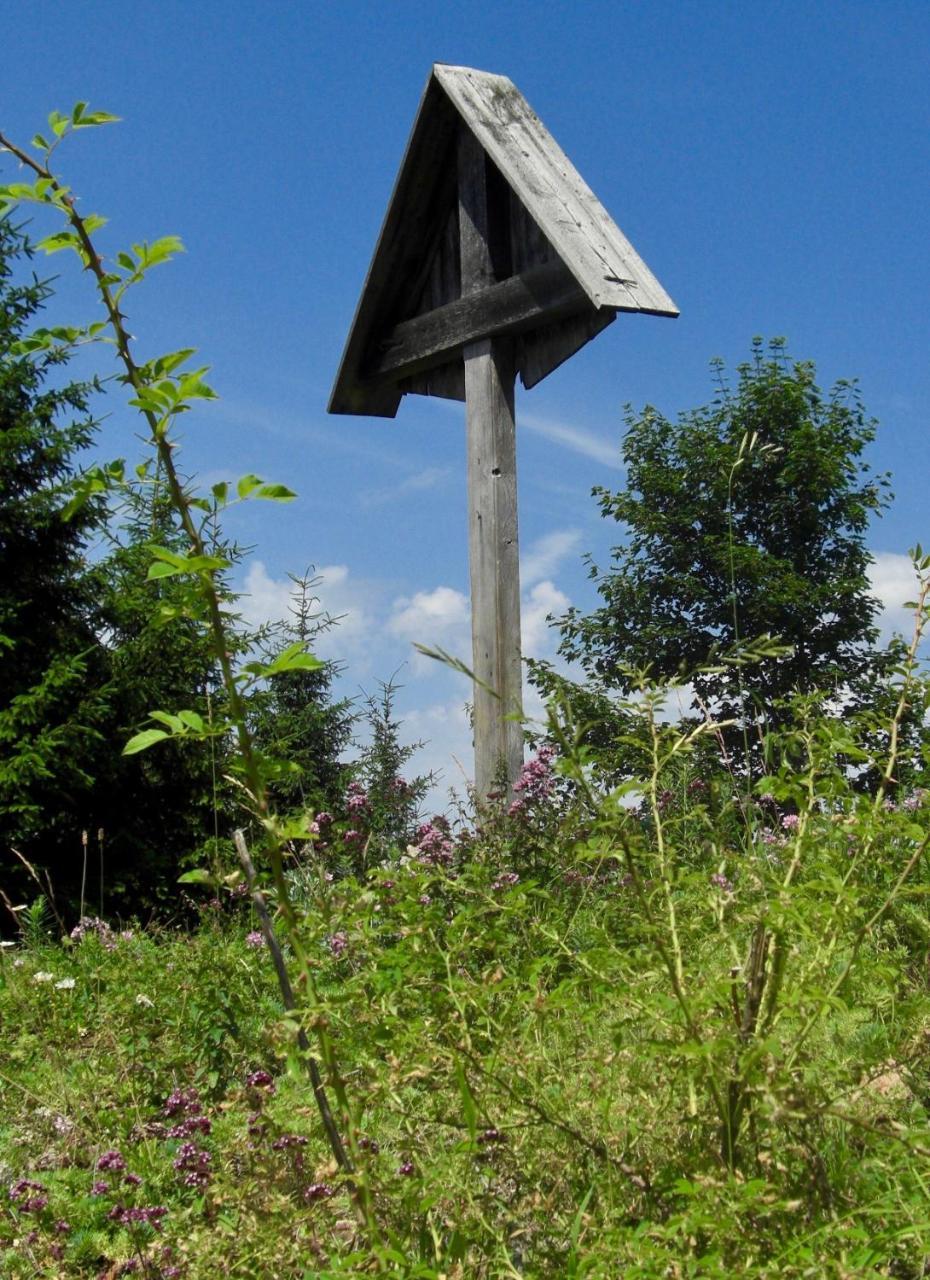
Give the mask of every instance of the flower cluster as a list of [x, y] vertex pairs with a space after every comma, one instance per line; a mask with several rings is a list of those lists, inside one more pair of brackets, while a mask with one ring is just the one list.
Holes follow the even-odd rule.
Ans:
[[102, 1171], [122, 1171], [126, 1169], [125, 1159], [118, 1150], [109, 1150], [100, 1157], [97, 1163], [98, 1169]]
[[116, 936], [108, 923], [98, 917], [82, 916], [78, 924], [72, 930], [70, 936], [73, 941], [78, 942], [82, 941], [89, 936], [96, 936], [105, 949], [111, 951], [115, 949], [116, 943]]
[[246, 945], [254, 949], [261, 949], [267, 944], [263, 933], [258, 930], [253, 930], [246, 934], [245, 939]]
[[[164, 1114], [172, 1118], [177, 1118], [178, 1122], [168, 1130], [167, 1136], [171, 1138], [187, 1138], [195, 1133], [210, 1134], [212, 1126], [211, 1121], [203, 1112], [198, 1092], [194, 1089], [183, 1091], [176, 1090], [170, 1097], [164, 1108]], [[173, 1104], [169, 1110], [169, 1103]]]
[[12, 1185], [9, 1190], [9, 1197], [20, 1213], [27, 1214], [39, 1213], [48, 1206], [48, 1198], [46, 1190], [43, 1184], [27, 1179], [21, 1179]]
[[545, 743], [537, 752], [536, 756], [525, 763], [513, 788], [515, 798], [507, 811], [514, 816], [546, 800], [551, 796], [554, 786], [554, 776], [551, 763], [556, 754], [555, 748]]
[[359, 819], [367, 815], [370, 809], [370, 803], [367, 791], [361, 783], [354, 781], [349, 783], [346, 794], [345, 805], [347, 813], [351, 819]]
[[194, 1142], [184, 1141], [179, 1148], [174, 1163], [174, 1167], [178, 1172], [183, 1174], [184, 1185], [198, 1190], [203, 1189], [209, 1184], [211, 1175], [210, 1166], [212, 1158], [210, 1153], [200, 1148]]
[[303, 1192], [303, 1198], [307, 1203], [311, 1203], [330, 1198], [334, 1193], [333, 1189], [329, 1184], [323, 1183], [315, 1183], [306, 1187]]
[[498, 892], [516, 885], [519, 881], [520, 877], [518, 872], [504, 872], [497, 876], [491, 887], [492, 891]]
[[249, 1074], [246, 1078], [246, 1084], [248, 1088], [265, 1090], [270, 1097], [275, 1094], [275, 1086], [271, 1075], [263, 1068]]
[[336, 959], [340, 959], [348, 947], [348, 935], [343, 931], [338, 931], [328, 938], [328, 946], [331, 953]]
[[285, 1150], [296, 1147], [303, 1147], [307, 1145], [308, 1139], [302, 1135], [288, 1133], [280, 1136], [272, 1142], [272, 1150]]
[[711, 884], [725, 893], [730, 894], [734, 892], [734, 886], [731, 880], [726, 877], [723, 873], [718, 872], [712, 875], [710, 879]]
[[154, 1206], [148, 1207], [115, 1205], [107, 1216], [110, 1220], [118, 1223], [123, 1226], [129, 1226], [135, 1224], [142, 1224], [150, 1226], [155, 1231], [161, 1230], [162, 1220], [168, 1212], [166, 1206]]
[[449, 866], [453, 859], [453, 845], [450, 836], [448, 821], [440, 815], [435, 815], [430, 821], [423, 823], [417, 828], [415, 846], [419, 860], [431, 866]]

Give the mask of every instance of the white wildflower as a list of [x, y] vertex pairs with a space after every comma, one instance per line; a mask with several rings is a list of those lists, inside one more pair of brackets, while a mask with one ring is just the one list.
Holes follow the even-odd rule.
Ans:
[[56, 989], [63, 990], [70, 990], [74, 988], [76, 984], [74, 977], [66, 977], [55, 983]]
[[135, 1003], [140, 1006], [151, 1008], [154, 1007], [154, 1003], [152, 999], [145, 994], [141, 993], [135, 997]]
[[54, 974], [44, 971], [38, 971], [33, 976], [33, 981], [36, 983], [45, 983], [54, 981]]

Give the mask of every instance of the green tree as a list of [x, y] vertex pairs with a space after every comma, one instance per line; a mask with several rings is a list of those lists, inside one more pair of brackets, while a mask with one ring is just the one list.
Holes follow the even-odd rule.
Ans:
[[[348, 766], [341, 759], [350, 742], [355, 718], [350, 699], [332, 699], [332, 683], [338, 672], [337, 664], [328, 661], [316, 668], [284, 671], [251, 695], [250, 715], [256, 739], [268, 757], [278, 762], [272, 789], [278, 809], [283, 812], [315, 805], [322, 810], [339, 806]], [[296, 642], [311, 648], [336, 622], [321, 609], [314, 593], [321, 581], [310, 570], [302, 576], [290, 575], [294, 588], [291, 596], [290, 617], [277, 627], [263, 644], [269, 659]]]
[[70, 839], [77, 849], [93, 779], [92, 760], [100, 741], [102, 659], [93, 587], [86, 574], [85, 549], [106, 518], [100, 502], [89, 502], [70, 523], [61, 519], [77, 455], [90, 446], [96, 429], [89, 405], [96, 384], [61, 380], [59, 374], [68, 357], [67, 346], [56, 343], [38, 352], [24, 353], [19, 347], [51, 293], [49, 285], [33, 276], [20, 284], [17, 271], [32, 255], [23, 232], [5, 218], [0, 219], [0, 588], [0, 847], [5, 864], [10, 858], [10, 847], [43, 836], [52, 842]]
[[[49, 284], [22, 275], [32, 253], [27, 238], [4, 218], [0, 228], [0, 852], [5, 878], [23, 889], [24, 868], [11, 852], [14, 847], [52, 878], [60, 898], [77, 902], [84, 879], [88, 903], [127, 910], [152, 906], [172, 896], [178, 869], [215, 831], [215, 787], [223, 800], [224, 742], [177, 741], [156, 755], [122, 757], [120, 748], [155, 708], [175, 704], [208, 714], [207, 695], [216, 666], [201, 628], [182, 614], [178, 579], [146, 582], [150, 541], [179, 543], [157, 484], [127, 486], [121, 513], [110, 512], [102, 498], [92, 498], [65, 520], [80, 455], [92, 446], [96, 425], [89, 408], [97, 383], [66, 381], [61, 376], [70, 352], [66, 340], [32, 350], [26, 340], [51, 293]], [[101, 889], [96, 834], [103, 830], [105, 883]], [[83, 875], [82, 831], [94, 852], [86, 879]]]
[[[185, 546], [172, 521], [170, 507], [158, 478], [145, 475], [143, 482], [125, 486], [121, 507], [110, 516], [108, 552], [88, 571], [97, 585], [106, 703], [106, 750], [95, 760], [92, 824], [106, 832], [107, 868], [106, 895], [111, 908], [170, 907], [177, 897], [176, 882], [179, 869], [200, 857], [203, 847], [217, 835], [229, 836], [234, 806], [228, 793], [228, 742], [225, 737], [179, 737], [163, 744], [159, 751], [123, 756], [121, 747], [147, 722], [151, 712], [167, 706], [192, 712], [205, 720], [221, 719], [225, 703], [210, 640], [197, 620], [189, 584], [177, 577], [146, 580], [153, 543], [181, 552]], [[224, 553], [234, 559], [235, 548], [224, 548]]]
[[[738, 722], [725, 736], [736, 759], [755, 753], [759, 727], [778, 727], [781, 701], [795, 692], [821, 690], [844, 698], [882, 678], [883, 665], [875, 650], [877, 601], [870, 594], [865, 536], [869, 520], [887, 504], [887, 478], [873, 475], [863, 456], [875, 433], [853, 382], [841, 381], [827, 396], [817, 387], [813, 364], [788, 360], [783, 343], [754, 341], [750, 361], [738, 367], [736, 385], [730, 389], [717, 362], [719, 390], [712, 402], [671, 422], [653, 408], [627, 412], [627, 433], [622, 447], [628, 482], [622, 491], [594, 490], [603, 515], [623, 526], [625, 540], [614, 549], [608, 571], [590, 567], [603, 603], [590, 614], [572, 611], [561, 621], [563, 655], [578, 661], [600, 687], [631, 690], [630, 668], [649, 668], [655, 677], [690, 676], [697, 698], [721, 718]], [[791, 651], [747, 666], [698, 672], [721, 651], [765, 635], [778, 636]]]

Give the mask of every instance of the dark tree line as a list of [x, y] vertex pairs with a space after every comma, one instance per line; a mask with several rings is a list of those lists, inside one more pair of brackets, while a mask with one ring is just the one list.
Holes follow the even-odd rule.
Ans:
[[[178, 608], [178, 580], [146, 581], [150, 541], [169, 546], [178, 541], [157, 485], [147, 475], [123, 492], [117, 510], [101, 499], [89, 501], [66, 521], [70, 483], [95, 438], [99, 384], [67, 380], [65, 350], [20, 353], [16, 346], [36, 325], [51, 288], [28, 271], [31, 255], [27, 238], [5, 219], [0, 222], [0, 853], [1, 885], [13, 896], [36, 891], [17, 852], [50, 879], [63, 899], [73, 901], [84, 879], [88, 903], [100, 904], [100, 847], [105, 905], [111, 911], [167, 907], [175, 898], [178, 869], [198, 859], [217, 834], [226, 838], [236, 810], [225, 777], [228, 771], [223, 739], [171, 741], [143, 754], [123, 757], [120, 748], [156, 709], [191, 709], [209, 719], [219, 698], [214, 660], [201, 629]], [[279, 804], [334, 806], [344, 778], [341, 757], [351, 738], [353, 715], [347, 704], [330, 698], [334, 668], [328, 664], [311, 673], [292, 672], [253, 696], [251, 713], [267, 751], [287, 761], [276, 782]], [[322, 623], [314, 614], [310, 582], [297, 583], [296, 614], [289, 625], [257, 635], [242, 634], [242, 644], [269, 647], [312, 638]], [[90, 855], [85, 875], [85, 831]]]

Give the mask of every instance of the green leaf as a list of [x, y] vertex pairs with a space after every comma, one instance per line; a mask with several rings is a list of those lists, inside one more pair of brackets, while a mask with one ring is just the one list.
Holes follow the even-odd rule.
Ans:
[[176, 236], [165, 236], [151, 243], [145, 242], [131, 246], [139, 261], [139, 269], [144, 271], [151, 267], [167, 262], [177, 253], [184, 251], [181, 239]]
[[162, 561], [179, 569], [184, 568], [186, 561], [186, 557], [159, 544], [146, 543], [144, 548], [156, 559]]
[[243, 476], [237, 481], [237, 494], [240, 499], [245, 499], [257, 488], [262, 485], [263, 482], [260, 477], [250, 473]]
[[165, 730], [157, 729], [147, 729], [133, 736], [126, 744], [123, 749], [122, 755], [132, 755], [147, 749], [156, 743], [165, 739], [169, 736]]
[[80, 120], [86, 109], [88, 104], [85, 102], [78, 101], [72, 110], [72, 124], [76, 125]]
[[474, 1098], [461, 1062], [456, 1060], [456, 1074], [462, 1105], [463, 1116], [472, 1142], [476, 1141], [478, 1113]]
[[257, 498], [266, 500], [282, 502], [292, 501], [297, 495], [283, 484], [275, 483], [271, 484], [264, 484], [260, 486], [255, 494]]
[[101, 110], [90, 112], [86, 111], [87, 103], [78, 104], [83, 110], [77, 119], [72, 114], [72, 125], [74, 129], [81, 128], [94, 127], [106, 124], [119, 122], [121, 118], [111, 113]]
[[195, 399], [218, 399], [216, 392], [203, 381], [203, 374], [207, 372], [206, 368], [183, 375], [178, 382], [178, 396], [186, 400]]
[[173, 734], [183, 733], [184, 726], [180, 716], [158, 710], [149, 713], [151, 719], [155, 720], [167, 726]]
[[83, 247], [76, 233], [69, 231], [63, 230], [45, 237], [37, 243], [37, 247], [49, 255], [68, 248], [80, 252]]
[[32, 145], [37, 148], [46, 151], [50, 150], [50, 143], [40, 134], [36, 134], [32, 140]]
[[42, 200], [42, 193], [38, 192], [36, 186], [24, 183], [11, 183], [0, 187], [0, 198], [9, 201], [32, 200]]
[[146, 577], [147, 582], [166, 578], [180, 574], [184, 571], [177, 567], [162, 561], [157, 561], [150, 564]]
[[213, 485], [211, 491], [215, 500], [220, 507], [225, 506], [228, 498], [229, 486], [228, 482], [223, 481]]
[[208, 871], [202, 868], [197, 868], [184, 873], [178, 877], [177, 883], [182, 884], [198, 884], [212, 886], [216, 884], [214, 876]]
[[57, 111], [52, 111], [48, 117], [48, 123], [56, 137], [60, 139], [71, 126], [72, 123], [70, 118]]
[[289, 646], [270, 663], [264, 666], [262, 673], [265, 677], [293, 670], [301, 670], [310, 671], [317, 670], [325, 665], [322, 661], [306, 651], [303, 641], [299, 641]]
[[196, 348], [185, 348], [163, 355], [153, 362], [153, 369], [155, 376], [162, 377], [171, 373], [196, 353]]

